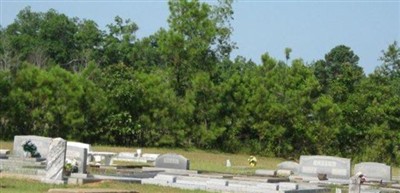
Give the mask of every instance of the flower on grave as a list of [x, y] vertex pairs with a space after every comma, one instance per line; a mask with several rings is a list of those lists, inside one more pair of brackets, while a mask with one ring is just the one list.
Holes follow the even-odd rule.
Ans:
[[257, 160], [255, 156], [250, 156], [248, 159], [249, 164], [252, 168], [253, 167], [257, 165]]
[[31, 142], [31, 140], [27, 140], [22, 143], [22, 145], [24, 152], [26, 152], [30, 154], [30, 157], [36, 158], [40, 158], [41, 156], [39, 152], [38, 153], [36, 145]]
[[77, 160], [76, 159], [72, 159], [72, 160], [67, 158], [66, 160], [65, 169], [67, 171], [73, 173], [77, 173], [79, 171], [78, 164]]

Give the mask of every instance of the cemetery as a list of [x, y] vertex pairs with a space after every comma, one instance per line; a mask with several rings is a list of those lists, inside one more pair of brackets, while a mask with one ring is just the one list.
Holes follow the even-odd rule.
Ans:
[[[398, 177], [392, 177], [392, 167], [382, 163], [369, 162], [351, 163], [350, 159], [331, 156], [315, 155], [302, 155], [298, 163], [294, 161], [284, 161], [278, 164], [275, 169], [258, 169], [251, 175], [240, 175], [192, 170], [190, 160], [181, 155], [173, 153], [158, 154], [137, 149], [130, 152], [115, 152], [93, 151], [90, 144], [67, 141], [61, 138], [52, 138], [30, 135], [14, 136], [13, 149], [0, 149], [0, 172], [22, 175], [49, 184], [84, 184], [103, 181], [103, 180], [142, 184], [147, 184], [191, 190], [201, 190], [211, 192], [297, 193], [323, 193], [334, 192], [365, 193], [400, 192]], [[228, 159], [224, 167], [252, 167], [250, 166], [236, 166]], [[48, 192], [74, 192], [71, 190], [60, 190], [52, 189]], [[91, 190], [91, 192], [102, 192], [102, 190]], [[257, 164], [253, 158], [252, 165]], [[121, 190], [116, 192], [130, 192]]]

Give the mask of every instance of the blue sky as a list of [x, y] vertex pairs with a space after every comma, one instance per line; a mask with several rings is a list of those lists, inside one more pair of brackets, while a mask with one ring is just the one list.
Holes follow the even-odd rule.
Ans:
[[[301, 58], [308, 63], [320, 59], [334, 47], [343, 44], [350, 47], [360, 58], [359, 64], [367, 74], [372, 72], [381, 62], [377, 60], [382, 55], [381, 51], [396, 40], [400, 42], [400, 0], [392, 1], [369, 1], [365, 0], [359, 1], [331, 0], [320, 1], [312, 0], [285, 0], [281, 1], [271, 0], [236, 0], [233, 5], [235, 14], [232, 23], [234, 29], [232, 40], [237, 42], [238, 49], [233, 52], [233, 56], [240, 55], [259, 63], [261, 55], [266, 52], [277, 59], [284, 60], [284, 49], [288, 47], [292, 48], [291, 58]], [[125, 19], [130, 19], [139, 25], [138, 38], [153, 34], [161, 27], [166, 28], [169, 12], [166, 0], [147, 1], [141, 0], [119, 0], [115, 1], [95, 0], [0, 0], [0, 20], [1, 26], [5, 27], [13, 22], [18, 12], [26, 6], [31, 6], [33, 11], [44, 12], [52, 8], [71, 17], [76, 17], [94, 20], [103, 30], [108, 23], [113, 23], [113, 18], [118, 15]], [[216, 1], [207, 1], [211, 3]]]

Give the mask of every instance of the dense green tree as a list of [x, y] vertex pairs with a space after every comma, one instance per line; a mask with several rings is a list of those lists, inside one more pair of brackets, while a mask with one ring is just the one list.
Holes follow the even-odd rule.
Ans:
[[72, 69], [76, 71], [87, 66], [90, 61], [94, 61], [101, 62], [101, 47], [104, 37], [104, 33], [98, 29], [98, 25], [94, 21], [90, 20], [81, 20], [75, 17], [77, 27], [77, 31], [74, 35], [74, 41], [78, 51], [73, 57], [73, 61], [70, 61]]
[[33, 134], [56, 137], [70, 137], [77, 133], [84, 122], [84, 118], [80, 108], [80, 100], [83, 94], [82, 85], [76, 76], [58, 67], [51, 68], [48, 72], [28, 64], [24, 64], [14, 72], [11, 78], [11, 88], [8, 96], [5, 100], [7, 109], [5, 117], [8, 123], [6, 126], [6, 130], [14, 131], [20, 134]]
[[313, 66], [315, 75], [318, 78], [321, 85], [324, 93], [328, 93], [330, 95], [334, 98], [335, 102], [343, 102], [347, 100], [347, 94], [354, 92], [354, 88], [359, 81], [364, 77], [363, 69], [358, 65], [359, 57], [348, 47], [343, 45], [339, 45], [334, 48], [328, 53], [325, 56], [325, 60], [320, 60], [316, 62]]
[[138, 39], [135, 35], [138, 28], [134, 22], [117, 17], [106, 31], [101, 31], [94, 21], [69, 17], [54, 10], [43, 12], [34, 12], [28, 7], [20, 11], [13, 24], [0, 29], [0, 138], [10, 140], [15, 135], [32, 134], [63, 138], [97, 144], [173, 147], [217, 149], [234, 153], [241, 152], [297, 159], [301, 155], [318, 154], [348, 157], [356, 161], [374, 161], [400, 165], [400, 105], [399, 48], [396, 42], [390, 44], [381, 57], [382, 65], [372, 74], [366, 77], [358, 64], [359, 58], [349, 47], [342, 45], [335, 47], [326, 54], [324, 59], [307, 66], [301, 59], [290, 59], [291, 48], [285, 48], [285, 61], [280, 61], [266, 54], [262, 55], [260, 66], [240, 56], [231, 61], [229, 54], [236, 46], [230, 39], [233, 30], [230, 24], [233, 12], [231, 0], [222, 0], [211, 5], [204, 1], [170, 0], [169, 5], [171, 14], [168, 20], [169, 28], [160, 30], [148, 37]]
[[156, 35], [152, 35], [148, 37], [143, 38], [135, 42], [134, 46], [133, 44], [133, 49], [131, 53], [130, 59], [132, 62], [132, 66], [136, 69], [142, 71], [150, 72], [151, 70], [160, 69], [164, 69], [166, 66], [162, 59], [162, 55], [160, 51], [158, 43], [159, 39], [159, 33], [154, 34]]
[[157, 145], [161, 138], [165, 135], [163, 143], [171, 143], [165, 138], [174, 137], [176, 131], [170, 130], [177, 126], [174, 126], [176, 113], [176, 101], [174, 93], [168, 80], [168, 74], [162, 71], [154, 72], [150, 74], [142, 72], [135, 72], [132, 68], [122, 64], [109, 66], [102, 74], [103, 80], [100, 86], [106, 91], [111, 110], [111, 115], [107, 118], [106, 123], [109, 129], [105, 135], [107, 141], [120, 144], [129, 145], [133, 144], [142, 146], [153, 145]]
[[250, 92], [249, 88], [254, 74], [257, 68], [253, 62], [249, 61], [242, 57], [237, 57], [234, 62], [226, 61], [223, 63], [219, 64], [218, 68], [221, 74], [219, 79], [218, 92], [219, 101], [220, 105], [218, 119], [218, 123], [221, 127], [225, 128], [223, 133], [218, 138], [216, 141], [216, 147], [225, 151], [232, 152], [237, 152], [243, 148], [243, 142], [246, 138], [243, 131], [249, 130], [249, 111], [245, 108], [250, 96]]
[[[188, 91], [186, 96], [191, 103], [192, 103], [194, 107], [192, 120], [189, 123], [190, 129], [187, 136], [196, 146], [206, 148], [210, 148], [217, 137], [221, 135], [224, 130], [224, 128], [218, 125], [217, 119], [218, 112], [220, 105], [218, 101], [218, 92], [217, 88], [210, 79], [209, 73], [201, 72], [196, 74], [195, 74], [192, 80], [192, 88]], [[191, 143], [187, 144], [191, 146]]]
[[138, 26], [134, 22], [129, 19], [125, 20], [118, 16], [114, 17], [114, 23], [107, 25], [108, 29], [108, 34], [104, 38], [102, 46], [103, 48], [102, 52], [103, 56], [102, 61], [101, 61], [103, 65], [109, 65], [116, 64], [121, 62], [126, 64], [130, 64], [131, 62], [130, 58], [130, 54], [133, 48], [133, 44], [136, 39], [135, 33], [138, 29]]
[[211, 74], [215, 71], [215, 65], [218, 59], [222, 57], [227, 58], [234, 47], [230, 40], [231, 29], [228, 22], [233, 13], [231, 5], [231, 1], [221, 1], [219, 6], [213, 7], [205, 3], [202, 3], [197, 0], [192, 1], [182, 0], [171, 0], [169, 3], [170, 15], [168, 19], [169, 27], [168, 31], [161, 31], [159, 44], [162, 55], [163, 54], [165, 63], [173, 69], [175, 90], [179, 96], [184, 96], [186, 90], [190, 85], [191, 76], [198, 70], [207, 72]]
[[394, 41], [393, 43], [389, 45], [386, 51], [382, 51], [383, 55], [383, 56], [379, 59], [384, 63], [376, 69], [376, 73], [378, 73], [387, 76], [399, 78], [400, 76], [400, 48], [398, 45], [397, 41]]

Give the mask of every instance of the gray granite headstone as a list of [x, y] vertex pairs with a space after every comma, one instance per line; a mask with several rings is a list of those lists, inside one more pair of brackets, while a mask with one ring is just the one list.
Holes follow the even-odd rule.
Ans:
[[32, 135], [22, 135], [18, 136], [14, 136], [13, 151], [13, 155], [16, 156], [20, 157], [24, 157], [24, 151], [22, 145], [22, 144], [28, 140], [30, 140], [37, 148], [37, 150], [40, 154], [42, 158], [47, 158], [48, 150], [49, 150], [49, 146], [52, 140], [52, 138], [45, 137]]
[[65, 140], [61, 138], [54, 138], [51, 142], [49, 146], [49, 151], [47, 156], [47, 160], [46, 173], [45, 179], [43, 179], [43, 182], [57, 184], [64, 183], [63, 178], [63, 174], [65, 163], [66, 152], [67, 144], [66, 140]]
[[68, 141], [67, 144], [66, 158], [70, 160], [74, 160], [77, 162], [78, 166], [78, 173], [87, 173], [87, 158], [88, 150], [79, 146], [75, 146], [74, 144], [70, 144]]
[[301, 156], [299, 166], [299, 175], [301, 176], [314, 177], [318, 177], [318, 174], [326, 174], [328, 179], [332, 178], [337, 179], [344, 179], [348, 180], [350, 177], [351, 166], [350, 165], [350, 159], [337, 157], [327, 156]]
[[162, 168], [180, 169], [189, 170], [190, 166], [190, 160], [187, 159], [181, 155], [175, 154], [164, 154], [160, 156], [155, 160], [155, 167]]
[[298, 174], [299, 166], [300, 165], [296, 162], [292, 161], [285, 161], [283, 162], [282, 162], [277, 165], [277, 169], [280, 170], [289, 170], [293, 172], [294, 174]]
[[391, 166], [386, 165], [386, 164], [374, 162], [363, 162], [355, 165], [354, 169], [354, 173], [358, 173], [359, 172], [363, 173], [366, 177], [368, 181], [379, 181], [388, 182], [392, 181], [392, 173]]

